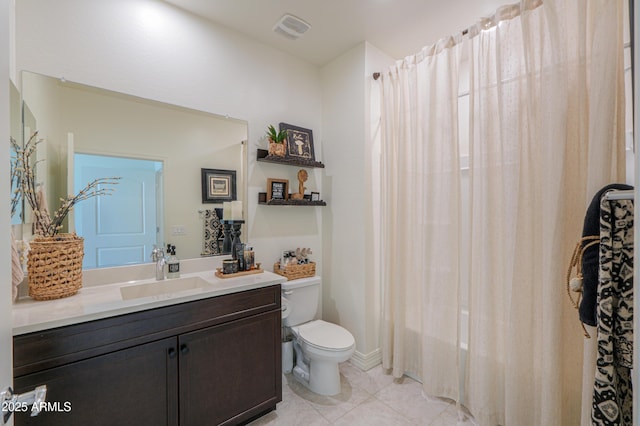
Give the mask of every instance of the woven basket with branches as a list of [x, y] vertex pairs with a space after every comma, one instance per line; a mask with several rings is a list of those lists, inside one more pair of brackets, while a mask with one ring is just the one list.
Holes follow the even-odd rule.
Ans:
[[60, 200], [60, 206], [51, 216], [48, 211], [42, 209], [42, 205], [38, 195], [35, 172], [36, 163], [32, 163], [33, 154], [41, 140], [37, 139], [36, 131], [22, 148], [15, 140], [10, 139], [15, 155], [11, 160], [11, 182], [13, 190], [11, 200], [12, 216], [22, 197], [33, 211], [34, 230], [35, 238], [31, 241], [27, 259], [27, 271], [29, 286], [29, 295], [37, 300], [47, 300], [65, 297], [75, 294], [82, 286], [83, 239], [74, 234], [60, 234], [63, 223], [68, 214], [78, 202], [97, 196], [110, 195], [114, 189], [110, 186], [118, 183], [119, 177], [99, 178], [90, 182], [75, 195], [68, 195]]

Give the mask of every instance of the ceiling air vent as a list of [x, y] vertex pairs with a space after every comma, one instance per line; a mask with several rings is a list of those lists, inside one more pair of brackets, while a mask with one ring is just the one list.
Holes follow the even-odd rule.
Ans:
[[300, 37], [312, 26], [301, 19], [289, 14], [284, 14], [280, 19], [273, 28], [273, 31], [283, 36], [292, 40], [298, 39]]

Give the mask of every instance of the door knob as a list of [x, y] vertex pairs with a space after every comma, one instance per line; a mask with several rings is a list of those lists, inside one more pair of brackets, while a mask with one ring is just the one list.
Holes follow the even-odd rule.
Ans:
[[47, 389], [46, 385], [40, 385], [35, 390], [21, 394], [15, 394], [10, 386], [0, 393], [0, 399], [2, 414], [2, 424], [6, 424], [14, 411], [26, 411], [31, 404], [31, 417], [37, 416], [40, 412], [43, 404], [45, 402]]
[[189, 347], [185, 344], [184, 344], [180, 346], [180, 350], [181, 354], [185, 355], [189, 353]]
[[177, 354], [177, 352], [175, 348], [172, 347], [168, 349], [168, 354], [169, 358], [175, 358]]

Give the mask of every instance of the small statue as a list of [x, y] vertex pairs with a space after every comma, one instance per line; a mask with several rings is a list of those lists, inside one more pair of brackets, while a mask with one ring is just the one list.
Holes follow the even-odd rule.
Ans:
[[290, 198], [296, 200], [300, 200], [304, 199], [304, 192], [306, 188], [303, 183], [306, 182], [308, 178], [308, 174], [306, 170], [302, 169], [301, 168], [298, 172], [297, 176], [299, 181], [299, 189], [298, 193], [292, 194], [291, 194]]

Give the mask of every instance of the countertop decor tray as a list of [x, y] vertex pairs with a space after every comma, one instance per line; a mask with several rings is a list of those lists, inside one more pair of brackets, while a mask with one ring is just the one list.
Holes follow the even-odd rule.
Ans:
[[217, 268], [215, 274], [218, 278], [224, 279], [237, 277], [262, 273], [265, 271], [261, 268], [247, 271], [243, 271], [235, 273], [225, 274], [222, 273], [222, 268]]

